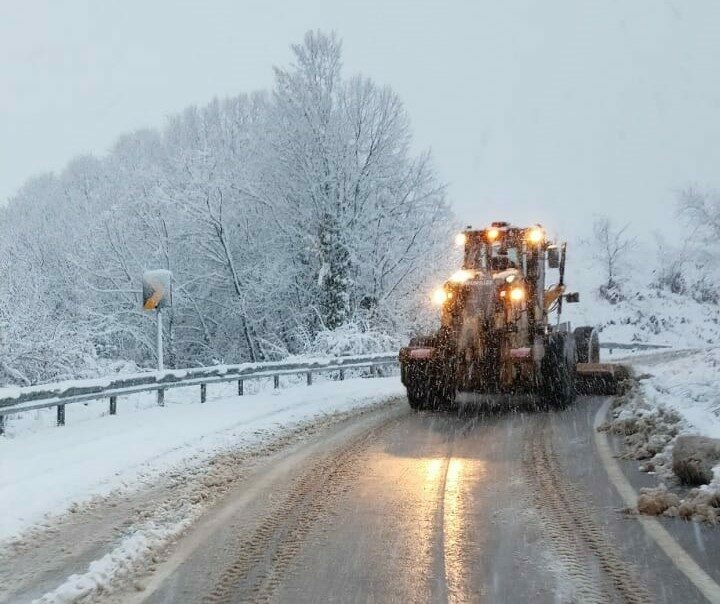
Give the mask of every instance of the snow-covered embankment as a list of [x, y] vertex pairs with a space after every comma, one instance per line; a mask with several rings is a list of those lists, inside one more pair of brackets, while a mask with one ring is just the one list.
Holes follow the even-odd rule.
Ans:
[[716, 523], [720, 522], [720, 454], [715, 453], [715, 443], [720, 443], [720, 421], [720, 348], [715, 347], [692, 351], [671, 351], [636, 357], [631, 362], [637, 381], [627, 394], [619, 399], [612, 413], [612, 419], [607, 427], [625, 438], [628, 456], [641, 461], [641, 470], [657, 474], [661, 484], [655, 489], [643, 489], [638, 500], [638, 510], [645, 513], [698, 520]]

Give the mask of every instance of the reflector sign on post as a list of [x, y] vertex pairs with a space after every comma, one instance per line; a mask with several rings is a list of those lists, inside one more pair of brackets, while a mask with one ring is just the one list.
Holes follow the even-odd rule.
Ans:
[[[172, 305], [172, 294], [171, 287], [172, 275], [171, 271], [159, 269], [157, 270], [151, 270], [143, 272], [143, 309], [151, 311], [153, 310], [157, 311], [157, 364], [159, 372], [164, 370], [162, 309]], [[158, 392], [158, 406], [164, 406], [164, 390], [160, 389]]]
[[172, 306], [172, 298], [171, 285], [172, 275], [171, 271], [165, 270], [152, 270], [143, 272], [143, 310], [156, 310]]

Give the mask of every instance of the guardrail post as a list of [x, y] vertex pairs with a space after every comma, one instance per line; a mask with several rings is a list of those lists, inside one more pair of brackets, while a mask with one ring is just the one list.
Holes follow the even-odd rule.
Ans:
[[207, 385], [205, 384], [201, 384], [200, 387], [200, 400], [201, 404], [206, 402], [207, 394]]
[[164, 407], [165, 401], [165, 392], [162, 388], [157, 391], [157, 405], [161, 407]]
[[238, 388], [238, 396], [243, 396], [244, 394], [244, 381], [242, 380], [238, 380], [237, 384]]
[[308, 386], [311, 386], [313, 382], [312, 372], [307, 372], [306, 377], [306, 381]]
[[370, 365], [370, 376], [373, 377], [377, 377], [377, 369], [375, 365]]
[[110, 397], [109, 408], [109, 414], [112, 415], [116, 415], [117, 411], [117, 396], [112, 396]]
[[5, 415], [0, 415], [0, 436], [4, 435], [5, 433]]
[[61, 405], [57, 405], [57, 426], [64, 426], [65, 424], [65, 405], [63, 404]]
[[274, 388], [277, 389], [279, 388], [280, 384], [280, 377], [279, 375], [275, 375], [274, 377], [273, 375], [274, 383]]
[[340, 369], [339, 372], [339, 380], [342, 381], [345, 379], [345, 371], [344, 369]]

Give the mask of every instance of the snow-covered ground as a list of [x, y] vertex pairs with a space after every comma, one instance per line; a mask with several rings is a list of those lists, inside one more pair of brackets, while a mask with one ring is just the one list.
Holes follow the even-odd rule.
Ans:
[[[710, 482], [688, 491], [681, 487], [678, 474], [685, 473], [684, 465], [677, 466], [673, 451], [680, 436], [693, 435], [720, 439], [720, 379], [718, 368], [720, 361], [720, 348], [716, 346], [702, 349], [665, 351], [632, 357], [625, 361], [633, 367], [638, 382], [625, 394], [618, 399], [607, 427], [624, 437], [626, 446], [625, 456], [639, 460], [641, 470], [656, 474], [659, 480], [658, 488], [642, 489], [637, 505], [639, 512], [705, 521], [715, 524], [720, 521], [716, 503], [720, 500], [720, 459], [713, 465], [712, 458], [707, 457], [709, 475], [715, 475]], [[704, 454], [690, 450], [702, 460]]]
[[655, 407], [664, 406], [674, 409], [680, 414], [695, 433], [715, 438], [720, 438], [720, 348], [715, 347], [683, 354], [654, 357], [639, 357], [633, 361], [636, 372], [647, 377], [641, 381], [641, 388], [647, 402]]
[[382, 378], [319, 382], [311, 387], [298, 384], [276, 390], [263, 390], [240, 397], [233, 393], [234, 385], [209, 386], [208, 403], [199, 404], [198, 388], [167, 391], [165, 408], [156, 407], [152, 393], [119, 399], [117, 416], [109, 416], [104, 403], [68, 405], [66, 427], [54, 427], [54, 412], [50, 410], [28, 412], [8, 420], [8, 436], [0, 439], [0, 498], [3, 512], [0, 516], [0, 542], [37, 523], [47, 523], [52, 515], [61, 514], [93, 497], [152, 484], [160, 474], [174, 468], [187, 468], [234, 447], [251, 445], [303, 421], [376, 403], [401, 395], [404, 391], [397, 376]]
[[637, 342], [670, 346], [676, 348], [695, 348], [714, 345], [720, 343], [720, 305], [698, 302], [689, 295], [676, 294], [652, 285], [657, 281], [656, 268], [659, 261], [647, 246], [640, 246], [628, 259], [627, 277], [622, 286], [624, 298], [613, 305], [598, 295], [598, 288], [603, 282], [602, 266], [593, 258], [591, 246], [572, 241], [569, 247], [567, 282], [568, 290], [580, 292], [580, 303], [564, 305], [563, 320], [570, 320], [575, 325], [594, 325], [599, 327], [601, 341], [625, 343]]

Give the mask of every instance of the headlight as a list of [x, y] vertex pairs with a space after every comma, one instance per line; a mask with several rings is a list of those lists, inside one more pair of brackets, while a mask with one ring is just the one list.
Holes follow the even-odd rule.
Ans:
[[500, 233], [499, 229], [495, 228], [491, 228], [486, 231], [486, 236], [489, 242], [493, 242], [498, 239]]
[[455, 236], [455, 244], [459, 247], [463, 247], [466, 243], [467, 239], [467, 235], [463, 232], [459, 233]]
[[433, 293], [431, 298], [434, 305], [440, 306], [445, 303], [445, 302], [449, 297], [448, 293], [446, 292], [444, 288], [437, 288]]
[[539, 227], [532, 227], [528, 233], [527, 237], [528, 241], [532, 244], [539, 244], [543, 242], [545, 238], [545, 233], [543, 229]]
[[511, 301], [516, 302], [521, 302], [525, 297], [525, 292], [524, 288], [520, 287], [513, 287], [510, 291], [510, 297]]
[[468, 270], [457, 270], [450, 278], [450, 280], [455, 283], [463, 283], [467, 281], [473, 277], [474, 273]]

